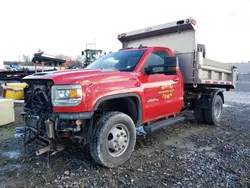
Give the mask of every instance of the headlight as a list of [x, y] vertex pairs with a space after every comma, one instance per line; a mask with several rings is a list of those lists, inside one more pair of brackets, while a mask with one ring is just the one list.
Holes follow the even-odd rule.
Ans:
[[75, 106], [79, 105], [81, 101], [83, 96], [82, 89], [81, 85], [59, 85], [55, 86], [52, 86], [52, 102], [54, 106]]

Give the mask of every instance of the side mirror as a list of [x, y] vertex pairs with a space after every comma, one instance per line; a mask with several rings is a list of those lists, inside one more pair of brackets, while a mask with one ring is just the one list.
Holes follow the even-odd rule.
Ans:
[[144, 72], [149, 75], [150, 74], [161, 74], [170, 75], [174, 75], [178, 74], [177, 68], [179, 65], [178, 61], [178, 57], [166, 57], [164, 60], [164, 64], [162, 65], [153, 65], [148, 67], [144, 69]]
[[82, 57], [84, 55], [84, 51], [82, 51]]

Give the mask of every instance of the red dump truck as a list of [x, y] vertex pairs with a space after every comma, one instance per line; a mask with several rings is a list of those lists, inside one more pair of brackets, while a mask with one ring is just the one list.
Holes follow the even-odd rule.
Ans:
[[47, 152], [54, 152], [62, 151], [67, 140], [73, 140], [83, 144], [89, 144], [91, 155], [97, 163], [109, 168], [116, 167], [126, 162], [130, 157], [134, 149], [137, 135], [149, 133], [185, 120], [184, 111], [193, 111], [197, 122], [215, 125], [219, 125], [222, 114], [224, 101], [223, 90], [235, 89], [236, 79], [236, 67], [226, 67], [222, 63], [205, 58], [205, 46], [197, 43], [196, 32], [196, 20], [189, 18], [186, 19], [121, 34], [117, 37], [122, 44], [122, 49], [116, 52], [105, 55], [83, 69], [36, 73], [23, 79], [29, 86], [24, 89], [25, 105], [23, 116], [26, 126], [24, 139], [26, 146], [31, 140], [35, 140], [43, 146], [36, 151], [37, 155]]

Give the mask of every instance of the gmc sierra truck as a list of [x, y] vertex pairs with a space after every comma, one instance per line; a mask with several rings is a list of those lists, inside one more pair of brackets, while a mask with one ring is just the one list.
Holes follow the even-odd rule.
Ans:
[[26, 126], [24, 140], [25, 146], [33, 140], [41, 144], [35, 154], [39, 155], [46, 152], [56, 153], [63, 150], [67, 141], [72, 140], [80, 143], [89, 145], [91, 155], [96, 162], [105, 167], [111, 168], [116, 167], [126, 162], [130, 157], [134, 149], [137, 135], [149, 133], [186, 120], [183, 111], [192, 111], [197, 122], [214, 125], [218, 125], [221, 121], [224, 100], [223, 89], [227, 91], [235, 88], [236, 80], [236, 67], [226, 67], [221, 63], [206, 58], [205, 46], [197, 43], [197, 24], [195, 19], [186, 19], [125, 33], [119, 34], [118, 39], [122, 44], [122, 49], [116, 52], [105, 55], [83, 69], [36, 73], [22, 79], [29, 85], [24, 89], [25, 105], [23, 116]]

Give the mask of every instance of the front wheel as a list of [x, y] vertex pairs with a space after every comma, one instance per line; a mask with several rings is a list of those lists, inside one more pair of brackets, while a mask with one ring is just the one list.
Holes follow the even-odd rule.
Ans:
[[90, 144], [90, 152], [94, 160], [101, 165], [109, 168], [113, 168], [118, 166], [126, 162], [130, 157], [134, 149], [136, 141], [136, 132], [134, 123], [132, 119], [127, 115], [123, 113], [119, 112], [109, 112], [101, 117], [95, 124], [94, 129], [92, 133]]

